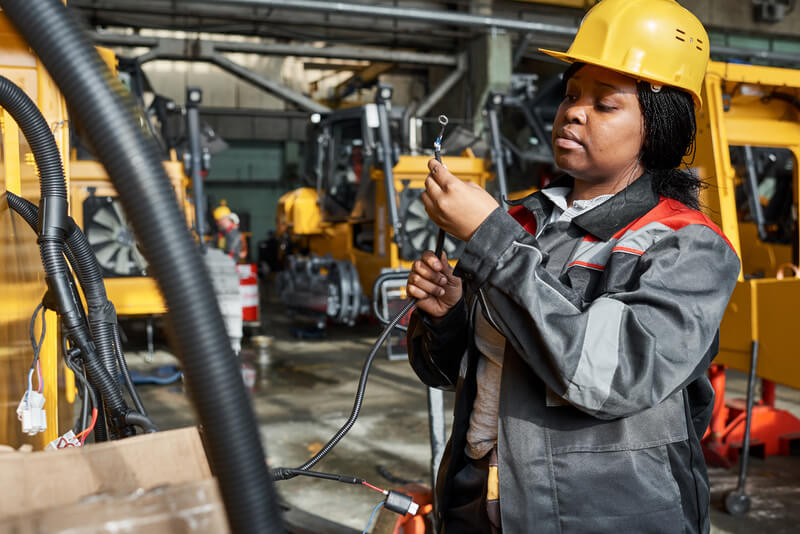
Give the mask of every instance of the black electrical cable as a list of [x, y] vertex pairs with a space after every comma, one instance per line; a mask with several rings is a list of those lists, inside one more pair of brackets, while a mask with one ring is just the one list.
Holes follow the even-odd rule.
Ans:
[[90, 378], [103, 392], [103, 396], [108, 399], [108, 406], [114, 417], [115, 426], [122, 428], [127, 407], [117, 386], [97, 356], [94, 342], [83, 317], [83, 309], [70, 281], [71, 276], [63, 254], [67, 225], [67, 196], [66, 183], [59, 150], [49, 126], [38, 107], [23, 90], [5, 77], [0, 76], [0, 104], [11, 116], [20, 128], [33, 153], [40, 182], [41, 196], [37, 229], [39, 247], [48, 290], [68, 337], [80, 346]]
[[127, 389], [137, 411], [147, 417], [147, 413], [139, 396], [132, 378], [130, 374], [124, 354], [122, 350], [122, 344], [118, 326], [114, 324], [113, 332], [115, 349], [116, 349], [117, 360]]
[[[108, 300], [99, 264], [86, 237], [71, 217], [67, 217], [67, 229], [65, 255], [76, 274], [86, 297], [90, 328], [100, 357], [109, 373], [115, 378], [117, 371], [117, 360], [113, 345], [113, 336], [110, 328], [116, 324], [116, 315], [112, 305]], [[12, 209], [21, 215], [26, 222], [37, 232], [39, 208], [29, 201], [10, 192], [7, 192], [7, 202]]]
[[126, 423], [137, 426], [141, 427], [146, 433], [153, 433], [158, 431], [157, 427], [149, 418], [142, 414], [134, 411], [131, 411], [126, 414]]
[[[131, 435], [133, 430], [125, 428], [124, 414], [129, 410], [120, 392], [116, 365], [117, 359], [113, 342], [113, 330], [109, 329], [108, 325], [116, 326], [116, 315], [112, 305], [107, 299], [104, 284], [96, 258], [84, 234], [71, 218], [67, 217], [68, 236], [64, 250], [79, 278], [92, 314], [89, 320], [91, 332], [98, 335], [92, 339], [83, 328], [76, 328], [76, 323], [85, 328], [86, 321], [78, 298], [74, 294], [71, 303], [78, 318], [73, 320], [73, 331], [85, 340], [82, 352], [84, 359], [92, 360], [85, 365], [91, 382], [102, 392], [103, 401], [98, 407], [98, 419], [95, 430], [95, 441], [105, 441], [108, 436], [104, 414], [106, 407], [110, 410], [114, 425], [114, 438], [120, 432], [124, 435]], [[21, 215], [26, 222], [37, 232], [36, 224], [40, 210], [32, 203], [8, 191], [6, 194], [9, 207]], [[106, 352], [110, 350], [113, 361], [109, 364], [104, 361], [99, 365], [94, 350], [94, 341]], [[75, 287], [68, 270], [65, 275], [67, 286]], [[134, 403], [139, 399], [135, 396]]]
[[[30, 369], [35, 370], [38, 362], [41, 348], [43, 344], [46, 331], [46, 323], [44, 305], [43, 301], [38, 304], [33, 313], [29, 326], [29, 334], [34, 356]], [[41, 317], [42, 329], [38, 342], [36, 341], [35, 332], [35, 322], [40, 310], [42, 311]], [[41, 375], [38, 380], [42, 380]]]
[[[80, 359], [73, 360], [69, 355], [65, 359], [66, 364], [72, 371], [75, 376], [84, 386], [88, 398], [83, 399], [87, 406], [90, 400], [93, 408], [97, 409], [97, 418], [93, 432], [95, 443], [107, 440], [98, 436], [97, 432], [100, 427], [101, 417], [103, 417], [103, 411], [102, 411], [98, 393], [87, 378], [84, 369], [79, 365]], [[82, 420], [82, 430], [88, 427], [88, 416], [86, 420]]]
[[72, 13], [60, 0], [0, 0], [4, 13], [38, 56], [70, 105], [72, 119], [86, 127], [88, 140], [108, 172], [137, 236], [167, 305], [177, 355], [182, 361], [189, 391], [201, 425], [208, 430], [206, 445], [212, 469], [217, 477], [231, 530], [237, 534], [282, 532], [277, 500], [267, 469], [257, 421], [226, 331], [209, 276], [194, 240], [190, 234], [155, 143], [145, 138], [122, 98], [126, 91], [103, 62]]
[[[400, 311], [387, 325], [373, 346], [362, 367], [353, 407], [350, 415], [343, 425], [317, 454], [296, 469], [286, 468], [277, 468], [272, 471], [272, 477], [274, 481], [291, 479], [314, 466], [333, 449], [355, 423], [362, 407], [365, 390], [370, 370], [377, 352], [399, 322], [416, 304], [418, 299], [412, 297]], [[442, 128], [434, 144], [435, 159], [441, 164], [441, 143], [444, 129], [448, 122], [447, 116], [441, 115], [438, 120]], [[436, 257], [441, 257], [446, 234], [441, 228], [438, 232], [435, 253]]]

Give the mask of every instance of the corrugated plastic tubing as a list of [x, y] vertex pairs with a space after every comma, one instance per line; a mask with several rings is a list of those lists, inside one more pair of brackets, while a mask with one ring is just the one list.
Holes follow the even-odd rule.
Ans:
[[229, 341], [210, 280], [195, 242], [187, 229], [153, 139], [146, 139], [134, 116], [130, 98], [128, 106], [121, 100], [125, 91], [120, 82], [113, 77], [72, 15], [59, 0], [0, 0], [0, 6], [41, 60], [69, 103], [73, 118], [86, 129], [91, 144], [110, 176], [167, 303], [176, 353], [183, 363], [188, 388], [200, 422], [206, 430], [206, 443], [213, 471], [218, 479], [230, 526], [235, 533], [283, 533], [276, 498], [269, 475], [254, 413]]

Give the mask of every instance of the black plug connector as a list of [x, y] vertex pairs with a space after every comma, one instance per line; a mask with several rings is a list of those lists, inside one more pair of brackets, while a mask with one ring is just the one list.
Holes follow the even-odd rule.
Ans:
[[419, 508], [418, 504], [414, 502], [412, 497], [396, 491], [390, 490], [384, 502], [384, 507], [401, 515], [409, 514], [415, 516]]

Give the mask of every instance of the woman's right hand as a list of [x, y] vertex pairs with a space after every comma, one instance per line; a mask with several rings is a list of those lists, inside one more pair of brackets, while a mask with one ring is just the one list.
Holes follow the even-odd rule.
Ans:
[[447, 261], [446, 253], [442, 252], [442, 258], [438, 260], [432, 251], [425, 251], [420, 259], [414, 262], [408, 279], [407, 288], [408, 295], [418, 299], [416, 307], [434, 317], [439, 318], [444, 316], [462, 298], [462, 284], [461, 279], [453, 274], [453, 268]]

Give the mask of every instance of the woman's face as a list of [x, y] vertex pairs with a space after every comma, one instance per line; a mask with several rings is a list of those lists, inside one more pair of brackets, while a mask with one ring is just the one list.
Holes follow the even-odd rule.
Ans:
[[636, 82], [633, 78], [597, 66], [587, 65], [578, 70], [567, 82], [566, 95], [558, 109], [553, 128], [552, 141], [556, 165], [578, 179], [597, 184], [627, 181], [637, 178], [641, 172], [639, 158], [644, 136], [643, 118], [638, 98]]

